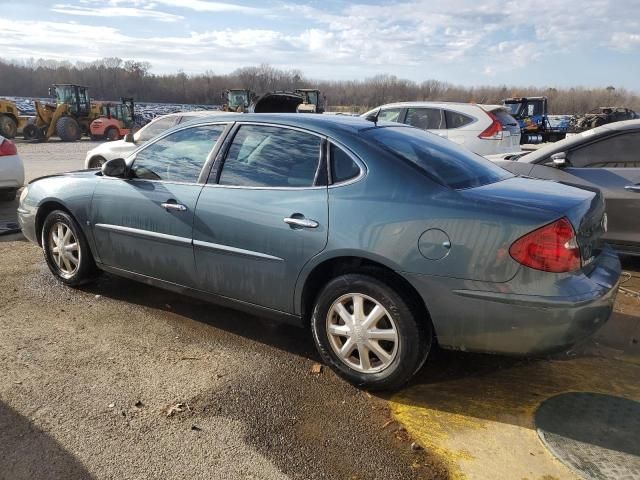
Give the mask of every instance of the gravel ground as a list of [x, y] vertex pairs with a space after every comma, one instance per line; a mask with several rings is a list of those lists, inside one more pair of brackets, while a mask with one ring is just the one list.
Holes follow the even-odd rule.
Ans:
[[314, 478], [359, 479], [446, 478], [445, 470], [425, 451], [413, 452], [406, 431], [394, 423], [386, 425], [390, 417], [386, 401], [349, 386], [325, 368], [319, 376], [310, 372], [317, 358], [309, 336], [305, 331], [224, 309], [104, 274], [96, 284], [76, 291], [57, 283], [48, 271], [38, 248], [24, 241], [0, 243], [0, 371], [0, 479], [86, 478], [107, 479], [187, 478], [246, 479]]
[[[318, 359], [309, 335], [303, 330], [277, 324], [104, 274], [96, 284], [75, 291], [56, 282], [47, 269], [39, 249], [23, 240], [21, 235], [0, 237], [0, 393], [0, 479], [146, 479], [151, 478], [282, 479], [377, 479], [446, 478], [445, 470], [427, 451], [412, 451], [406, 430], [390, 420], [387, 400], [351, 387], [325, 368], [320, 375], [311, 374], [311, 367]], [[86, 152], [98, 143], [86, 140], [69, 144], [53, 140], [46, 143], [16, 142], [25, 166], [26, 181], [44, 175], [82, 168]], [[17, 201], [0, 205], [0, 219], [14, 219]]]

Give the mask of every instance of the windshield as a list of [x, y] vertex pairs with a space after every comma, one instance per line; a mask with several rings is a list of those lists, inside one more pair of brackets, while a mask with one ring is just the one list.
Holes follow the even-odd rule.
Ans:
[[317, 104], [318, 102], [318, 96], [317, 92], [307, 92], [306, 94], [307, 98], [307, 102], [313, 104]]
[[466, 189], [494, 183], [513, 176], [508, 172], [482, 157], [459, 147], [447, 140], [441, 139], [434, 135], [414, 128], [393, 127], [371, 128], [363, 133], [366, 138], [373, 141], [398, 158], [408, 161], [417, 166], [436, 182], [454, 189]]
[[507, 107], [510, 111], [511, 115], [516, 116], [521, 109], [522, 107], [522, 103], [505, 103], [505, 107]]
[[230, 92], [229, 97], [229, 106], [232, 107], [246, 106], [247, 103], [246, 98], [246, 92]]

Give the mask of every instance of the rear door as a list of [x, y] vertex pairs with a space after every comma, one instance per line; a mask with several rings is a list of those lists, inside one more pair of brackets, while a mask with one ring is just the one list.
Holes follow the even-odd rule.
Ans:
[[328, 206], [327, 173], [324, 151], [325, 139], [311, 132], [284, 126], [244, 123], [236, 127], [224, 158], [218, 159], [197, 204], [194, 226], [194, 247], [199, 289], [245, 302], [285, 312], [292, 312], [295, 283], [304, 264], [326, 247], [328, 229]]
[[608, 221], [608, 231], [604, 239], [624, 249], [625, 246], [640, 247], [640, 152], [640, 131], [629, 131], [608, 136], [586, 145], [581, 146], [566, 153], [571, 166], [561, 169], [540, 164], [535, 166], [531, 173], [533, 177], [549, 178], [572, 184], [584, 185], [601, 190], [605, 198]]
[[196, 202], [203, 187], [199, 182], [202, 168], [226, 125], [201, 125], [178, 130], [142, 148], [136, 155], [130, 168], [132, 177], [127, 179], [103, 177], [98, 181], [91, 205], [94, 238], [101, 262], [108, 266], [186, 286], [194, 286], [194, 263], [192, 241], [192, 229]]
[[446, 122], [443, 109], [437, 108], [416, 107], [414, 108], [407, 108], [404, 123], [430, 132], [446, 139], [448, 135]]

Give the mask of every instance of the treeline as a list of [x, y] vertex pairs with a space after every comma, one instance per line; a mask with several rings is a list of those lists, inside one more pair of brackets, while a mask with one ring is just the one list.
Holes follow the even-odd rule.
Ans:
[[601, 88], [574, 88], [491, 86], [463, 87], [435, 80], [417, 82], [386, 74], [362, 80], [340, 81], [311, 80], [298, 70], [281, 70], [265, 64], [258, 66], [240, 68], [229, 74], [218, 74], [208, 71], [202, 74], [188, 75], [183, 72], [172, 74], [153, 74], [149, 63], [110, 57], [92, 62], [75, 62], [50, 60], [0, 61], [0, 96], [46, 97], [49, 85], [56, 83], [74, 83], [89, 86], [92, 98], [116, 100], [122, 96], [132, 96], [138, 101], [147, 102], [203, 104], [221, 104], [221, 95], [227, 88], [247, 88], [259, 95], [269, 91], [299, 88], [318, 88], [326, 95], [328, 104], [332, 108], [341, 107], [346, 110], [361, 111], [381, 104], [399, 101], [430, 100], [487, 103], [501, 103], [502, 99], [511, 96], [548, 95], [551, 113], [582, 113], [601, 106], [623, 106], [640, 111], [640, 97], [634, 92], [612, 86]]

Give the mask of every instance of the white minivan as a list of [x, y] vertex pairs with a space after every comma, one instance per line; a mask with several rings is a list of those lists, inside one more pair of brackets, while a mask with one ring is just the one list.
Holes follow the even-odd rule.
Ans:
[[493, 155], [520, 151], [520, 140], [521, 134], [518, 122], [511, 116], [507, 107], [500, 105], [485, 105], [466, 103], [440, 102], [401, 102], [381, 106], [362, 115], [367, 116], [381, 109], [377, 120], [402, 123], [426, 130], [441, 137], [446, 138], [480, 155]]

